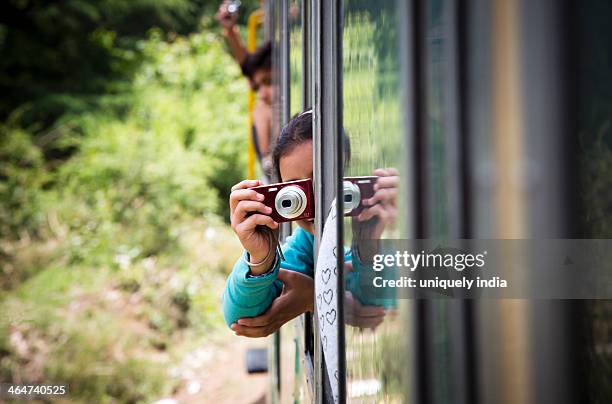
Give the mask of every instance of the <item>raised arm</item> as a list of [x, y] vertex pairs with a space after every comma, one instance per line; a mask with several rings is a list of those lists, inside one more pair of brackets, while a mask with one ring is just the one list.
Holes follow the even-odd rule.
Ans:
[[[267, 272], [257, 275], [253, 274], [245, 260], [249, 258], [249, 254], [245, 252], [235, 265], [227, 280], [223, 298], [223, 310], [226, 323], [229, 327], [240, 318], [255, 317], [261, 315], [268, 309], [283, 290], [283, 283], [279, 278], [279, 272], [281, 268], [292, 272], [296, 272], [311, 278], [313, 269], [313, 245], [312, 236], [300, 228], [291, 236], [287, 240], [283, 247], [285, 260], [281, 261], [280, 257], [276, 255], [272, 265]], [[303, 278], [293, 278], [289, 275], [284, 277], [290, 281], [299, 281]]]
[[246, 180], [234, 185], [229, 200], [231, 219], [231, 226], [245, 250], [241, 258], [239, 258], [227, 280], [223, 298], [223, 310], [226, 323], [230, 326], [239, 318], [257, 316], [266, 311], [283, 289], [282, 284], [277, 278], [280, 267], [312, 276], [313, 256], [313, 237], [300, 228], [288, 239], [283, 248], [285, 259], [282, 263], [276, 252], [273, 238], [269, 236], [278, 229], [278, 224], [269, 215], [272, 210], [263, 203], [264, 196], [251, 188], [262, 184], [257, 180]]
[[220, 6], [218, 11], [216, 17], [223, 29], [223, 35], [227, 42], [232, 56], [238, 64], [242, 65], [248, 55], [247, 50], [242, 41], [238, 27], [236, 24], [237, 14], [228, 12], [227, 2], [224, 1]]

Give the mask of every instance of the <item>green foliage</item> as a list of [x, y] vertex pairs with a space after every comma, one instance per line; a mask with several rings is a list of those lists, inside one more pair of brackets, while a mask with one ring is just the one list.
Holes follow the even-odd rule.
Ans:
[[5, 117], [15, 108], [25, 103], [31, 104], [24, 123], [43, 122], [48, 125], [65, 112], [83, 112], [96, 102], [90, 97], [118, 89], [117, 84], [131, 79], [139, 64], [138, 40], [144, 38], [149, 28], [157, 26], [167, 32], [189, 33], [196, 29], [205, 4], [213, 1], [194, 0], [144, 0], [132, 1], [110, 0], [80, 0], [58, 1], [11, 0], [4, 2], [0, 22], [3, 34], [0, 38], [0, 47], [3, 56], [0, 60], [0, 86], [3, 96], [0, 105], [0, 117]]
[[68, 227], [62, 231], [75, 236], [70, 239], [74, 260], [95, 259], [105, 252], [113, 254], [136, 249], [136, 255], [143, 256], [153, 255], [173, 246], [178, 234], [174, 223], [212, 213], [226, 215], [228, 189], [243, 177], [245, 141], [245, 84], [214, 36], [207, 34], [199, 34], [166, 42], [158, 30], [140, 45], [147, 61], [134, 77], [130, 93], [131, 106], [118, 119], [112, 107], [78, 115], [65, 115], [62, 119], [61, 143], [75, 149], [73, 156], [55, 169], [49, 170], [40, 151], [26, 131], [16, 128], [0, 127], [4, 133], [0, 147], [4, 162], [1, 173], [0, 194], [6, 202], [0, 211], [2, 221], [1, 236], [19, 236], [18, 231], [28, 231], [35, 235], [41, 234], [49, 212], [57, 213], [60, 225]]
[[[70, 396], [77, 402], [141, 402], [161, 394], [166, 394], [171, 386], [162, 364], [143, 356], [145, 346], [140, 346], [150, 338], [156, 338], [155, 334], [145, 328], [139, 332], [129, 330], [132, 312], [124, 309], [119, 312], [110, 305], [114, 303], [103, 294], [93, 294], [97, 287], [108, 284], [109, 274], [104, 272], [96, 273], [78, 268], [65, 269], [54, 268], [31, 279], [22, 286], [16, 295], [4, 302], [3, 309], [22, 314], [23, 319], [12, 319], [10, 326], [0, 323], [0, 335], [11, 336], [14, 343], [0, 342], [0, 376], [5, 380], [31, 380], [40, 382], [63, 381], [70, 385]], [[117, 295], [116, 299], [120, 305], [123, 296]], [[106, 295], [112, 294], [112, 289], [107, 289]], [[75, 288], [81, 281], [81, 288]]]
[[[118, 94], [123, 92], [125, 85], [130, 83], [142, 60], [141, 39], [145, 38], [152, 27], [157, 27], [164, 32], [184, 35], [197, 30], [201, 23], [202, 15], [209, 25], [220, 0], [71, 0], [65, 1], [7, 0], [2, 3], [0, 14], [0, 91], [0, 119], [4, 119], [16, 108], [27, 105], [22, 124], [43, 123], [43, 129], [51, 126], [65, 113], [83, 113], [98, 105], [98, 96], [111, 93]], [[242, 18], [258, 4], [256, 0], [244, 1]]]
[[582, 219], [584, 228], [589, 237], [606, 238], [612, 234], [612, 222], [611, 218], [612, 208], [611, 204], [612, 198], [612, 149], [606, 136], [609, 132], [610, 123], [608, 120], [598, 132], [598, 136], [589, 143], [583, 141], [580, 159], [580, 165], [582, 180], [581, 198], [585, 207]]
[[2, 200], [2, 207], [0, 211], [0, 236], [5, 236], [9, 234], [18, 234], [22, 228], [37, 228], [43, 220], [41, 213], [41, 206], [44, 198], [40, 190], [46, 179], [46, 173], [43, 167], [43, 158], [39, 149], [33, 145], [30, 137], [26, 131], [0, 124], [0, 168], [0, 200]]
[[[181, 243], [188, 245], [190, 253], [152, 257], [123, 264], [117, 269], [94, 268], [79, 265], [51, 266], [27, 280], [0, 303], [0, 312], [9, 314], [0, 317], [0, 379], [7, 381], [24, 380], [40, 382], [62, 381], [69, 384], [71, 402], [150, 402], [170, 394], [182, 380], [167, 371], [177, 365], [192, 348], [192, 342], [212, 333], [222, 325], [219, 301], [225, 274], [230, 268], [225, 264], [221, 272], [215, 270], [215, 260], [227, 258], [228, 252], [218, 247], [239, 251], [230, 229], [216, 227], [214, 237], [193, 237], [193, 230], [183, 236]], [[198, 222], [192, 229], [201, 229], [204, 223]]]
[[[121, 92], [108, 91], [86, 97], [54, 95], [64, 106], [74, 101], [73, 108], [59, 110], [61, 114], [50, 127], [42, 118], [25, 126], [24, 112], [37, 110], [34, 104], [13, 110], [9, 119], [0, 126], [0, 199], [0, 250], [0, 288], [4, 288], [0, 304], [0, 313], [11, 313], [8, 318], [0, 316], [0, 380], [61, 380], [71, 384], [71, 398], [78, 402], [146, 402], [171, 393], [178, 381], [168, 377], [167, 368], [180, 353], [182, 335], [198, 338], [222, 324], [218, 293], [232, 257], [230, 252], [239, 251], [226, 234], [220, 235], [221, 217], [226, 215], [229, 187], [244, 177], [246, 141], [246, 84], [216, 35], [205, 33], [170, 37], [161, 30], [151, 30], [147, 38], [134, 43], [142, 59], [128, 81], [121, 84]], [[207, 226], [221, 243], [202, 248], [202, 241], [188, 241], [201, 236]], [[115, 50], [116, 40], [108, 33], [100, 33], [99, 40]], [[49, 155], [49, 143], [59, 155]]]
[[396, 167], [401, 160], [401, 110], [397, 103], [399, 87], [398, 60], [390, 56], [395, 54], [384, 49], [397, 42], [395, 37], [381, 38], [383, 32], [389, 33], [393, 21], [383, 5], [369, 3], [367, 8], [359, 1], [350, 1], [346, 10], [343, 40], [347, 52], [343, 54], [344, 108], [344, 128], [350, 140], [351, 148], [350, 164], [346, 169], [348, 175], [369, 175], [377, 168]]

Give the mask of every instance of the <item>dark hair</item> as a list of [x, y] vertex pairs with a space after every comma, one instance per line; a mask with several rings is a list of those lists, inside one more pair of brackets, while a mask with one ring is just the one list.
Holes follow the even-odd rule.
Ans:
[[249, 78], [252, 78], [255, 72], [263, 69], [267, 70], [271, 70], [272, 63], [271, 62], [271, 41], [267, 41], [252, 53], [248, 54], [246, 58], [240, 66], [243, 74], [244, 75]]
[[[313, 114], [312, 110], [307, 110], [293, 116], [289, 122], [283, 127], [279, 135], [273, 150], [272, 155], [275, 170], [279, 180], [281, 179], [280, 170], [280, 159], [295, 149], [296, 147], [313, 139], [312, 126]], [[344, 131], [342, 131], [344, 154], [344, 163], [347, 164], [350, 159], [350, 142]]]

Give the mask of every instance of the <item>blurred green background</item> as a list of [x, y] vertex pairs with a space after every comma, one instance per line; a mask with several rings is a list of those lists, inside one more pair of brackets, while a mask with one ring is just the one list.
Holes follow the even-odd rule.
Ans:
[[[226, 223], [228, 189], [245, 176], [247, 84], [227, 52], [214, 17], [219, 0], [73, 0], [57, 1], [9, 0], [0, 5], [0, 199], [0, 380], [4, 382], [68, 382], [71, 402], [145, 402], [178, 393], [183, 387], [184, 358], [202, 346], [212, 346], [225, 336], [218, 304], [225, 278], [240, 250]], [[243, 0], [241, 23], [260, 2]]]

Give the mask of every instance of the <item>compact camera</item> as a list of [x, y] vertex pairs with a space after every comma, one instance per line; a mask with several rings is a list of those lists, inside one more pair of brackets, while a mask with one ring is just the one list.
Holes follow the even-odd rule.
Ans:
[[[271, 218], [278, 223], [300, 220], [314, 219], [314, 197], [311, 179], [305, 179], [288, 182], [266, 185], [249, 188], [263, 194], [265, 198], [262, 203], [272, 208]], [[361, 202], [365, 199], [371, 198], [374, 194], [374, 185], [379, 177], [373, 176], [362, 176], [358, 177], [345, 177], [343, 181], [343, 190], [344, 212], [345, 216], [358, 216], [365, 207]]]
[[374, 185], [379, 177], [376, 176], [361, 176], [357, 177], [345, 177], [343, 180], [343, 191], [344, 213], [345, 216], [356, 216], [360, 214], [365, 207], [362, 202], [365, 199], [371, 198], [374, 194]]
[[314, 198], [311, 179], [305, 179], [288, 182], [259, 186], [250, 188], [265, 196], [263, 203], [272, 208], [272, 212], [269, 216], [278, 223], [300, 220], [314, 219]]
[[238, 13], [239, 10], [241, 5], [241, 1], [237, 0], [232, 0], [234, 1], [229, 1], [227, 5], [227, 11], [230, 15], [234, 15]]

